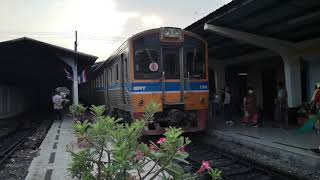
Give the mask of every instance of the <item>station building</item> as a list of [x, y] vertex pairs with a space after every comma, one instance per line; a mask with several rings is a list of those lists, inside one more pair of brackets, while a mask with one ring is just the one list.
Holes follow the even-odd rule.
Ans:
[[[15, 39], [3, 42], [0, 43], [0, 99], [0, 119], [10, 118], [26, 112], [36, 111], [36, 113], [52, 111], [53, 107], [51, 98], [57, 87], [66, 87], [73, 91], [73, 96], [68, 97], [73, 100], [73, 102], [77, 101], [77, 90], [78, 86], [77, 73], [93, 65], [97, 57], [72, 50], [26, 37]], [[74, 76], [75, 81], [68, 80], [65, 71], [67, 71]]]
[[[285, 161], [285, 159], [296, 164], [301, 162], [313, 163], [314, 167], [319, 167], [320, 157], [311, 152], [310, 148], [317, 148], [320, 144], [320, 137], [313, 131], [299, 134], [296, 130], [302, 126], [297, 123], [297, 111], [302, 104], [311, 100], [316, 83], [320, 82], [320, 28], [319, 24], [320, 16], [320, 1], [314, 0], [306, 2], [296, 0], [284, 1], [270, 0], [266, 1], [250, 0], [234, 0], [185, 28], [203, 37], [208, 42], [210, 92], [220, 95], [227, 82], [231, 84], [233, 107], [233, 119], [236, 124], [230, 128], [223, 122], [223, 112], [219, 115], [209, 115], [209, 132], [216, 136], [253, 147], [259, 146], [266, 152], [270, 153], [270, 147], [277, 152], [276, 156]], [[257, 105], [261, 112], [260, 122], [261, 128], [241, 127], [242, 111], [242, 101], [249, 86], [252, 86], [257, 97]], [[275, 102], [278, 82], [284, 82], [287, 94], [289, 128], [273, 128], [278, 126], [274, 120]], [[300, 161], [291, 161], [295, 159]]]
[[258, 102], [258, 106], [262, 109], [266, 116], [272, 117], [277, 82], [281, 81], [285, 84], [288, 95], [288, 103], [289, 109], [295, 111], [303, 102], [307, 102], [311, 99], [316, 82], [320, 82], [320, 50], [319, 46], [320, 38], [319, 34], [320, 30], [318, 24], [320, 17], [319, 9], [320, 5], [320, 1], [310, 1], [306, 4], [300, 1], [280, 1], [273, 0], [267, 1], [247, 0], [235, 0], [215, 11], [205, 17], [185, 28], [185, 29], [201, 35], [208, 42], [210, 78], [210, 86], [217, 94], [226, 84], [226, 82], [230, 82], [233, 90], [234, 106], [241, 106], [242, 100], [248, 86], [253, 86], [256, 91]]

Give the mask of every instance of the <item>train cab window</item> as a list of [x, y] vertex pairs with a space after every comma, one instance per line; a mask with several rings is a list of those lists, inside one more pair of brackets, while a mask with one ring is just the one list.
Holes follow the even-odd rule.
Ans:
[[148, 49], [140, 49], [135, 51], [135, 58], [134, 67], [135, 73], [134, 75], [135, 79], [149, 79], [160, 78], [161, 74], [159, 69], [160, 65], [159, 66], [160, 58], [160, 54], [158, 50]]
[[180, 77], [180, 64], [179, 49], [175, 48], [164, 48], [162, 49], [163, 63], [163, 67], [165, 74], [165, 78], [168, 79], [179, 79]]
[[185, 55], [184, 68], [185, 66], [184, 76], [187, 77], [189, 71], [189, 77], [192, 79], [204, 79], [205, 77], [206, 72], [205, 71], [205, 59], [204, 52], [199, 50], [198, 48], [187, 48], [185, 51]]

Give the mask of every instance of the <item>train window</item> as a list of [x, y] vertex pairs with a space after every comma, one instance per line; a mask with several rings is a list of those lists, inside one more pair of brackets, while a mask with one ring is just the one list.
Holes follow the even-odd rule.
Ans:
[[112, 76], [112, 82], [113, 84], [117, 82], [117, 73], [116, 75], [117, 71], [117, 67], [115, 64], [112, 68], [112, 74], [113, 78]]
[[120, 65], [116, 64], [116, 83], [119, 83], [119, 66]]
[[205, 71], [205, 59], [204, 52], [199, 50], [198, 48], [187, 48], [185, 52], [185, 59], [184, 64], [185, 70], [184, 75], [186, 78], [188, 74], [187, 74], [189, 71], [189, 75], [191, 79], [204, 79], [205, 77], [206, 72]]
[[124, 81], [127, 82], [129, 78], [128, 77], [128, 68], [127, 57], [124, 61]]
[[110, 86], [112, 80], [112, 76], [111, 69], [108, 69], [108, 80]]
[[179, 79], [180, 77], [180, 62], [179, 53], [179, 49], [175, 48], [163, 48], [162, 51], [163, 61], [165, 74], [165, 78], [168, 79]]
[[99, 87], [102, 87], [102, 84], [103, 80], [101, 74], [99, 77]]
[[105, 83], [105, 81], [104, 74], [101, 74], [101, 87], [104, 87]]
[[[135, 51], [135, 61], [134, 65], [135, 73], [134, 75], [135, 79], [147, 79], [160, 78], [161, 72], [160, 74], [159, 66], [160, 58], [160, 54], [158, 50], [148, 49], [140, 49]], [[152, 64], [153, 64], [152, 68], [150, 68]]]
[[99, 77], [100, 81], [100, 86], [98, 87], [102, 87], [103, 85], [103, 78], [100, 74], [100, 79]]
[[104, 69], [103, 74], [104, 72], [104, 87], [107, 87], [108, 77], [108, 73], [107, 69]]

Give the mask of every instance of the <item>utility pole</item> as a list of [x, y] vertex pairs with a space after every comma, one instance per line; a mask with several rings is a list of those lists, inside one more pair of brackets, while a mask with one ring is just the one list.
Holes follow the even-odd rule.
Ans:
[[[73, 104], [78, 105], [78, 76], [77, 71], [78, 73], [77, 60], [77, 54], [75, 54], [74, 59], [74, 64], [72, 70], [73, 68]], [[76, 29], [75, 33], [74, 50], [77, 51], [78, 42], [77, 39], [77, 31]]]
[[74, 50], [77, 51], [78, 42], [77, 41], [77, 29], [75, 32], [75, 39], [74, 46]]

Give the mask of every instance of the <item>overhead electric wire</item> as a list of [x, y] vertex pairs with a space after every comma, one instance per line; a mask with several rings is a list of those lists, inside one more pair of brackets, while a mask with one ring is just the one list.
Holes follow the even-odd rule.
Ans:
[[[24, 36], [29, 36], [41, 38], [66, 38], [64, 39], [74, 38], [72, 33], [53, 32], [12, 32], [0, 30], [0, 36], [5, 37]], [[116, 36], [94, 36], [86, 34], [81, 34], [79, 37], [79, 39], [86, 40], [94, 40], [105, 41], [118, 42], [127, 39], [126, 37]]]

